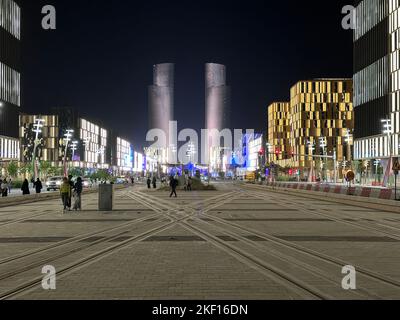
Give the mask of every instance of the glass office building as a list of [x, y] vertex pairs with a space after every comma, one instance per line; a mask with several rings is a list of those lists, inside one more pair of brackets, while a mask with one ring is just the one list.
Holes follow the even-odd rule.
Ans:
[[18, 130], [18, 119], [19, 109], [21, 105], [21, 77], [20, 73], [21, 69], [20, 52], [21, 28], [21, 9], [17, 1], [7, 0], [0, 0], [0, 134], [1, 138], [0, 145], [0, 161], [18, 160], [19, 155], [19, 151]]
[[[365, 0], [356, 2], [356, 28], [354, 34], [354, 97], [355, 119], [355, 158], [360, 160], [387, 159], [391, 156], [399, 156], [400, 110], [400, 10], [400, 1], [396, 0]], [[390, 127], [390, 132], [385, 132], [383, 120], [389, 121]]]

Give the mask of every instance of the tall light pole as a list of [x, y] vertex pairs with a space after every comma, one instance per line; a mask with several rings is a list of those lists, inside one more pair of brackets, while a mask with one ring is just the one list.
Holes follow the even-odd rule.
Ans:
[[64, 176], [67, 177], [68, 175], [67, 161], [67, 157], [68, 145], [71, 140], [71, 139], [73, 135], [74, 130], [70, 129], [67, 129], [65, 134], [64, 135], [64, 141], [65, 145], [64, 154]]
[[[105, 150], [104, 146], [101, 146], [101, 147], [97, 149], [96, 154], [97, 152], [98, 157], [100, 156], [100, 157], [104, 155], [105, 151]], [[98, 168], [101, 160], [98, 159], [100, 158], [97, 158], [98, 164], [97, 162], [97, 166]]]
[[[321, 149], [322, 147], [323, 154], [324, 156], [328, 155], [326, 153], [327, 142], [325, 137], [321, 137], [319, 138], [320, 144]], [[322, 162], [322, 173], [324, 182], [326, 180], [327, 180], [325, 176], [326, 176], [325, 172], [324, 171], [324, 167], [326, 167], [325, 160], [326, 162], [326, 158], [324, 158], [324, 160]]]
[[43, 133], [42, 132], [42, 128], [44, 127], [45, 120], [41, 119], [36, 119], [34, 124], [33, 127], [33, 131], [35, 134], [34, 146], [32, 158], [33, 176], [33, 180], [37, 180], [36, 179], [38, 176], [37, 159], [36, 154], [37, 148], [40, 142], [39, 138], [39, 134]]
[[[347, 156], [349, 159], [350, 163], [352, 163], [351, 161], [352, 161], [351, 144], [353, 140], [353, 137], [350, 130], [348, 129], [346, 133], [346, 136], [345, 141], [347, 145]], [[352, 164], [351, 165], [350, 167], [352, 168]]]
[[[392, 129], [391, 119], [382, 119], [381, 122], [383, 125], [383, 134], [386, 135], [387, 135], [388, 143], [388, 149], [389, 161], [388, 166], [390, 167], [387, 169], [391, 171], [392, 159], [392, 145], [391, 141]], [[389, 180], [390, 175], [389, 173], [388, 182]], [[386, 178], [386, 174], [385, 172], [385, 176]]]
[[73, 141], [71, 146], [72, 154], [72, 163], [74, 160], [75, 152], [77, 151], [78, 141]]
[[312, 177], [314, 170], [314, 157], [313, 153], [315, 149], [315, 144], [309, 140], [307, 144], [308, 144], [309, 151], [309, 155], [311, 155], [311, 170], [309, 180], [309, 182], [313, 182], [313, 175]]
[[270, 162], [269, 158], [270, 160], [270, 151], [272, 146], [268, 141], [266, 144], [266, 162], [268, 163]]
[[381, 162], [381, 160], [380, 159], [376, 159], [374, 162], [375, 168], [375, 182], [379, 182], [377, 180], [378, 173], [378, 169]]

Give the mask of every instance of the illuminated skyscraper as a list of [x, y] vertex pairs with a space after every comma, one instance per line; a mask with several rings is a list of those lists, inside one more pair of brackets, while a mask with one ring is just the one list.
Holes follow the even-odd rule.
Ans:
[[223, 65], [210, 63], [206, 65], [206, 129], [216, 129], [220, 131], [227, 128], [230, 128], [230, 88], [226, 84], [226, 67]]
[[160, 129], [166, 134], [166, 142], [164, 146], [162, 146], [161, 150], [155, 150], [155, 156], [159, 157], [160, 163], [166, 163], [168, 158], [168, 153], [167, 151], [170, 146], [169, 135], [169, 124], [174, 118], [174, 64], [166, 63], [168, 64], [159, 64], [154, 66], [153, 73], [153, 84], [149, 88], [148, 98], [149, 122], [149, 130], [156, 129]]
[[19, 108], [21, 105], [20, 54], [21, 26], [21, 9], [17, 2], [10, 0], [1, 0], [0, 3], [0, 160], [18, 159], [19, 155], [18, 130], [18, 120]]
[[312, 167], [313, 159], [310, 154], [333, 156], [336, 150], [337, 161], [352, 160], [352, 140], [346, 141], [347, 136], [352, 134], [354, 129], [353, 99], [353, 87], [351, 79], [317, 79], [312, 81], [300, 81], [291, 88], [290, 117], [291, 115], [291, 145], [295, 154], [293, 163], [294, 167]]
[[291, 134], [290, 117], [290, 102], [276, 102], [271, 104], [268, 108], [268, 145], [266, 146], [267, 162], [280, 163], [284, 167], [290, 164], [292, 149], [290, 143]]
[[[352, 79], [317, 79], [309, 81], [300, 81], [291, 88], [290, 95], [290, 103], [274, 103], [270, 105], [268, 110], [269, 122], [268, 132], [269, 158], [280, 166], [304, 169], [315, 168], [317, 162], [325, 162], [325, 166], [330, 163], [330, 177], [333, 176], [334, 165], [331, 161], [336, 153], [336, 161], [343, 163], [352, 159], [352, 142], [351, 135], [354, 129], [353, 94]], [[312, 156], [326, 156], [331, 157], [329, 161], [322, 161], [317, 157]]]
[[[357, 25], [354, 34], [354, 97], [355, 119], [355, 159], [387, 159], [391, 156], [400, 156], [400, 150], [400, 44], [399, 40], [400, 30], [400, 2], [393, 0], [359, 0], [355, 2], [356, 8]], [[385, 129], [382, 120], [389, 120], [389, 126]]]
[[225, 129], [230, 129], [230, 88], [226, 84], [226, 67], [223, 65], [210, 63], [206, 65], [206, 116], [206, 127], [209, 131], [209, 155], [208, 160], [211, 166], [211, 171], [224, 171], [227, 163], [227, 150], [221, 149], [220, 140], [212, 138], [212, 130], [217, 130], [220, 132]]

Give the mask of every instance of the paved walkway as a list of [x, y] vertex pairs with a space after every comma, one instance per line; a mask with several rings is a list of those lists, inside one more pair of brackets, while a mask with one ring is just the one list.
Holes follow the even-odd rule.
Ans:
[[[0, 298], [7, 299], [255, 299], [400, 299], [400, 214], [310, 199], [263, 190], [255, 190], [245, 184], [219, 183], [217, 191], [180, 193], [178, 198], [170, 199], [168, 192], [150, 190], [137, 186], [117, 191], [114, 212], [97, 212], [97, 194], [86, 195], [83, 200], [84, 212], [62, 214], [60, 200], [52, 200], [10, 207], [0, 208]], [[42, 287], [42, 269], [46, 264], [56, 268], [56, 290], [45, 291]], [[354, 266], [357, 272], [356, 282], [357, 290], [344, 290], [342, 268], [347, 265]]]

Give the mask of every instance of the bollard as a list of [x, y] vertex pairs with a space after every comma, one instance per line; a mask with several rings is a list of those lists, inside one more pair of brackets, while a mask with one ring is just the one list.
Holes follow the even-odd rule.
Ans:
[[103, 184], [99, 185], [99, 211], [111, 211], [113, 210], [114, 202], [114, 185], [112, 184]]

